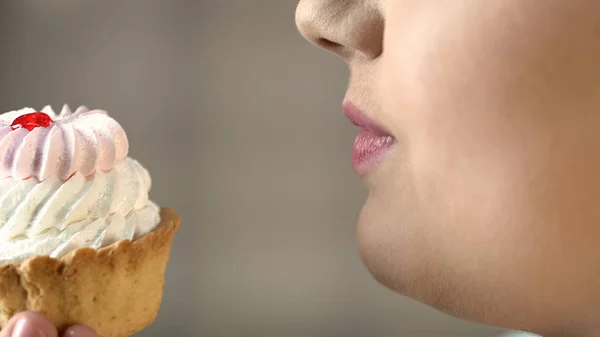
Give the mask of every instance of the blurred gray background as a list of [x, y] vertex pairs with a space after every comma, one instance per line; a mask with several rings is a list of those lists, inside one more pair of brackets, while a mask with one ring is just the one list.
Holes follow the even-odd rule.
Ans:
[[152, 198], [159, 204], [176, 208], [183, 215], [183, 225], [175, 240], [167, 276], [164, 301], [156, 323], [137, 336], [208, 336], [349, 337], [442, 336], [481, 337], [496, 336], [502, 331], [460, 322], [395, 294], [376, 283], [361, 264], [355, 244], [355, 222], [367, 192], [351, 169], [351, 147], [356, 131], [343, 117], [340, 107], [348, 74], [344, 63], [333, 56], [310, 46], [295, 30], [294, 19], [295, 0], [113, 1], [0, 1], [0, 110], [6, 111], [29, 106], [39, 109], [48, 103], [58, 108], [65, 103], [105, 109], [123, 125], [131, 142], [130, 155], [146, 166], [153, 178]]

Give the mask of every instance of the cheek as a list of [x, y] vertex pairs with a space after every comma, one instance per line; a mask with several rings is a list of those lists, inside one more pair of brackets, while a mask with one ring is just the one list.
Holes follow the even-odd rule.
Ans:
[[[449, 141], [461, 146], [467, 142], [467, 148], [505, 148], [518, 147], [539, 135], [530, 136], [530, 132], [542, 133], [555, 132], [551, 129], [564, 122], [565, 111], [579, 109], [578, 102], [590, 101], [590, 97], [597, 97], [598, 86], [600, 49], [588, 46], [599, 45], [597, 33], [600, 22], [588, 14], [588, 19], [597, 25], [586, 25], [585, 13], [575, 13], [582, 22], [571, 30], [573, 11], [600, 10], [600, 4], [588, 9], [580, 4], [571, 6], [559, 1], [565, 9], [550, 5], [526, 4], [519, 0], [491, 0], [486, 2], [466, 1], [462, 6], [444, 5], [436, 1], [407, 1], [411, 6], [392, 0], [386, 9], [387, 23], [384, 44], [385, 52], [379, 64], [378, 91], [387, 119], [394, 128], [395, 134], [411, 148], [420, 148], [422, 143]], [[487, 144], [471, 144], [484, 140]]]
[[[388, 112], [406, 152], [400, 160], [410, 162], [413, 187], [423, 211], [440, 215], [439, 222], [466, 223], [508, 222], [506, 210], [513, 206], [517, 196], [525, 194], [528, 180], [544, 167], [552, 137], [547, 131], [542, 129], [532, 132], [537, 117], [527, 112], [526, 102], [512, 103], [518, 100], [509, 96], [522, 91], [518, 89], [520, 75], [517, 69], [526, 69], [528, 61], [521, 57], [500, 57], [511, 54], [506, 48], [518, 49], [518, 46], [506, 46], [494, 28], [489, 34], [482, 33], [480, 23], [468, 18], [473, 13], [455, 6], [444, 8], [423, 6], [412, 10], [413, 15], [390, 19], [385, 42], [386, 53], [381, 62], [382, 75], [380, 82], [384, 111]], [[449, 229], [460, 230], [481, 240], [476, 228]], [[507, 29], [503, 34], [508, 34], [511, 30]]]
[[[447, 240], [465, 246], [465, 259], [474, 251], [489, 252], [489, 261], [501, 268], [511, 268], [518, 260], [495, 261], [492, 257], [507, 250], [520, 250], [534, 259], [550, 259], [548, 254], [529, 252], [528, 245], [537, 240], [540, 251], [551, 248], [562, 234], [561, 244], [574, 245], [582, 238], [567, 238], [561, 218], [582, 219], [581, 223], [589, 224], [590, 208], [573, 205], [592, 194], [598, 179], [581, 179], [576, 183], [565, 183], [564, 177], [574, 175], [593, 177], [589, 167], [600, 167], [593, 158], [598, 144], [590, 143], [595, 131], [585, 125], [597, 125], [598, 120], [580, 116], [575, 122], [571, 111], [585, 108], [577, 104], [586, 100], [597, 68], [587, 54], [576, 55], [572, 49], [588, 43], [585, 27], [579, 32], [557, 30], [553, 24], [566, 19], [561, 16], [567, 9], [525, 7], [521, 1], [496, 1], [493, 7], [474, 1], [465, 6], [428, 6], [426, 1], [408, 11], [390, 9], [385, 40], [385, 54], [380, 63], [379, 90], [384, 111], [405, 151], [394, 164], [407, 163], [418, 211], [427, 215], [438, 228], [422, 228], [431, 238], [443, 236]], [[518, 20], [514, 13], [525, 15], [529, 20]], [[386, 193], [397, 194], [389, 186]], [[528, 268], [523, 261], [523, 272]]]

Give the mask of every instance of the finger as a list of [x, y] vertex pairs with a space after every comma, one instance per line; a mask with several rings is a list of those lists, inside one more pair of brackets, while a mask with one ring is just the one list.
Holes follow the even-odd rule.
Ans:
[[76, 325], [78, 326], [73, 326], [67, 329], [63, 335], [63, 337], [99, 337], [97, 333], [92, 329], [86, 326]]
[[56, 328], [46, 317], [41, 314], [33, 312], [23, 312], [15, 315], [10, 319], [0, 333], [0, 337], [57, 337], [58, 335]]

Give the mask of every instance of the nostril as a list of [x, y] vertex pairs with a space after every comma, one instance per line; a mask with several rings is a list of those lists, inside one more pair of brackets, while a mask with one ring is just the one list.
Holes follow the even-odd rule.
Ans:
[[316, 41], [319, 46], [328, 50], [335, 51], [339, 50], [342, 46], [339, 44], [330, 40], [324, 38], [320, 38]]
[[347, 57], [349, 56], [349, 52], [348, 48], [341, 44], [337, 43], [325, 38], [320, 38], [316, 40], [316, 44], [322, 48], [329, 51], [339, 55], [339, 56], [343, 57]]

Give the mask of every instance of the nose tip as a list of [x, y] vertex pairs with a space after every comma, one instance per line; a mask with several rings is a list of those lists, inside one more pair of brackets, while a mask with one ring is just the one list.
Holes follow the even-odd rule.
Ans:
[[305, 39], [319, 47], [336, 52], [341, 48], [344, 48], [339, 43], [332, 41], [325, 37], [324, 38], [323, 29], [327, 24], [326, 20], [320, 12], [315, 7], [311, 2], [312, 1], [301, 0], [298, 5], [296, 10], [295, 19], [298, 30]]
[[295, 18], [298, 29], [307, 40], [320, 47], [333, 52], [343, 57], [348, 58], [358, 53], [362, 54], [371, 59], [379, 57], [383, 50], [383, 19], [378, 8], [363, 1], [331, 0], [301, 0], [297, 6]]
[[304, 38], [311, 42], [315, 42], [316, 35], [311, 26], [310, 22], [314, 20], [313, 16], [316, 14], [311, 11], [311, 7], [305, 1], [300, 0], [296, 8], [295, 16], [295, 20], [297, 28]]

